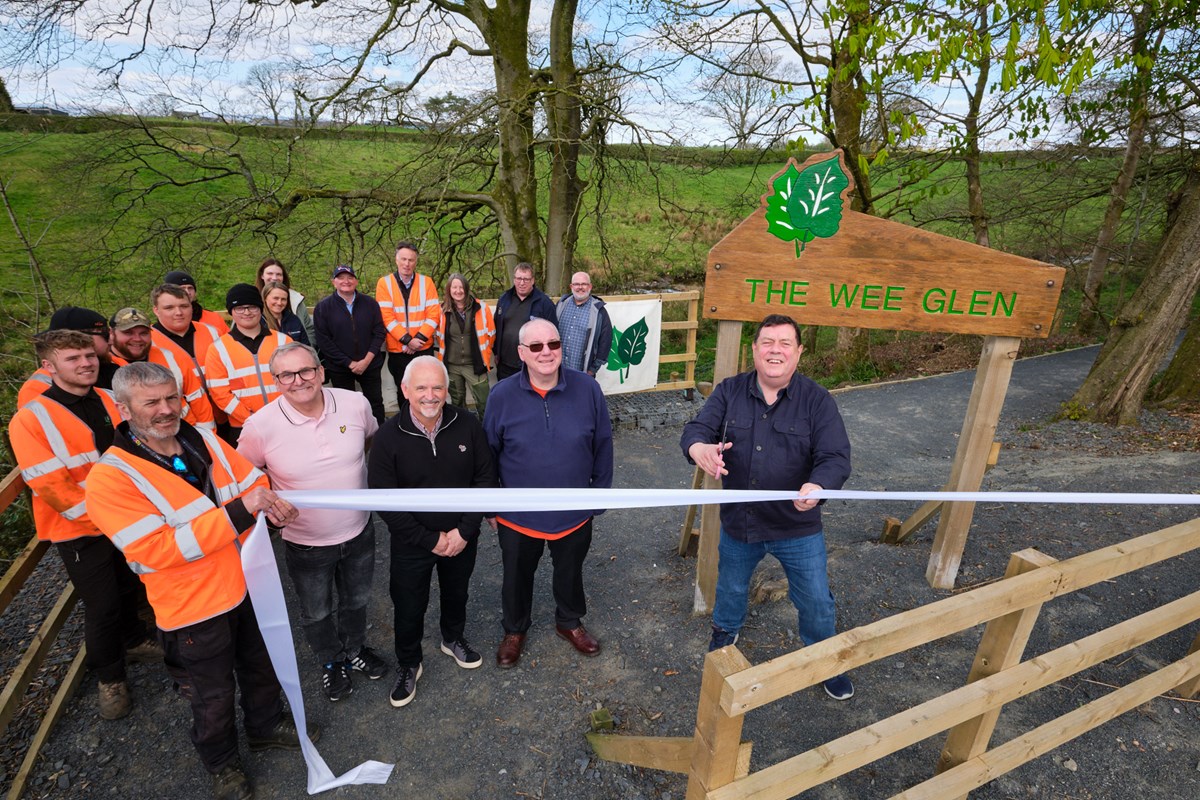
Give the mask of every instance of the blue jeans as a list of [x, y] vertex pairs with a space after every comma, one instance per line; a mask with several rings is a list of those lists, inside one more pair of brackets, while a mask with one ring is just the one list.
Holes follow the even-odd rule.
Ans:
[[834, 636], [836, 632], [836, 607], [828, 582], [826, 551], [823, 533], [773, 541], [748, 543], [732, 538], [722, 527], [719, 542], [719, 563], [715, 602], [712, 619], [714, 625], [731, 634], [736, 634], [741, 630], [747, 611], [750, 579], [758, 563], [769, 553], [775, 556], [782, 566], [788, 580], [789, 598], [798, 611], [798, 631], [805, 644], [810, 645]]
[[[325, 546], [309, 546], [285, 542], [285, 562], [298, 597], [300, 622], [307, 640], [319, 663], [324, 664], [353, 658], [365, 644], [368, 599], [373, 577], [375, 546], [374, 522], [369, 521], [359, 535], [341, 544]], [[337, 590], [337, 618], [334, 622], [334, 586]]]

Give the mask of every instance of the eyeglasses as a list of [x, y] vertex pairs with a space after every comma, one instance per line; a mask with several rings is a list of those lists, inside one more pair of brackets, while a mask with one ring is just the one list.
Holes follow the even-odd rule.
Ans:
[[252, 305], [243, 305], [241, 306], [235, 306], [231, 311], [232, 314], [239, 314], [260, 313], [260, 309], [256, 306]]
[[293, 384], [298, 378], [303, 381], [308, 381], [314, 378], [318, 370], [318, 367], [307, 367], [300, 370], [292, 372], [282, 372], [273, 375], [277, 383], [286, 386]]
[[523, 283], [526, 282], [531, 282], [534, 280], [532, 276], [528, 277], [513, 277], [514, 283], [519, 282]]
[[521, 346], [526, 347], [531, 353], [540, 353], [544, 347], [548, 347], [550, 351], [556, 351], [560, 349], [562, 345], [561, 340], [552, 340], [547, 342], [537, 342], [529, 344], [522, 344]]

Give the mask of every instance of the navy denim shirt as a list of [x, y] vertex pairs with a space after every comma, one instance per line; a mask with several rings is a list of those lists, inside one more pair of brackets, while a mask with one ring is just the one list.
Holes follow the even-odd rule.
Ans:
[[[815, 483], [826, 489], [840, 489], [850, 475], [850, 444], [840, 413], [830, 393], [813, 381], [797, 373], [777, 397], [775, 404], [767, 405], [757, 380], [757, 372], [751, 371], [725, 379], [716, 388], [696, 418], [685, 425], [680, 443], [686, 458], [690, 447], [697, 442], [712, 444], [724, 439], [733, 445], [723, 453], [728, 474], [722, 480], [725, 489], [778, 490], [798, 491], [804, 483]], [[721, 524], [728, 535], [745, 542], [769, 541], [815, 534], [822, 530], [820, 505], [802, 513], [789, 501], [721, 505]]]

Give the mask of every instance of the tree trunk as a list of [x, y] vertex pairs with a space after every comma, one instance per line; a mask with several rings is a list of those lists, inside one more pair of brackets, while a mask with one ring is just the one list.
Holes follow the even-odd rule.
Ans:
[[1160, 380], [1155, 386], [1154, 399], [1163, 406], [1172, 407], [1187, 405], [1200, 406], [1200, 317], [1193, 319], [1181, 344]]
[[509, 273], [520, 261], [528, 261], [539, 271], [543, 264], [543, 244], [540, 233], [537, 203], [537, 183], [534, 144], [534, 111], [538, 93], [532, 81], [528, 57], [529, 0], [508, 0], [489, 8], [483, 3], [468, 4], [473, 21], [490, 49], [494, 70], [498, 111], [499, 159], [495, 184], [490, 192], [496, 201], [498, 221]]
[[[990, 70], [990, 48], [983, 48], [974, 91], [969, 98], [968, 112], [964, 121], [966, 144], [964, 156], [968, 196], [968, 208], [976, 243], [985, 247], [990, 247], [988, 217], [985, 209], [982, 186], [979, 120], [981, 105], [987, 89]], [[989, 20], [989, 3], [980, 3], [977, 20], [977, 36], [986, 37]]]
[[[1200, 282], [1200, 156], [1195, 156], [1191, 164], [1180, 196], [1177, 214], [1146, 277], [1112, 324], [1108, 338], [1088, 376], [1071, 401], [1072, 407], [1094, 421], [1128, 424], [1136, 422], [1153, 375], [1185, 321]], [[1190, 363], [1194, 374], [1196, 361]]]
[[[1103, 281], [1118, 226], [1123, 213], [1128, 195], [1136, 175], [1148, 120], [1148, 94], [1152, 63], [1146, 51], [1147, 21], [1150, 13], [1148, 5], [1136, 18], [1132, 52], [1141, 58], [1136, 59], [1135, 90], [1131, 103], [1127, 143], [1121, 167], [1110, 191], [1109, 202], [1099, 231], [1083, 286], [1083, 298], [1077, 325], [1078, 332], [1090, 336], [1103, 327], [1099, 304]], [[1161, 30], [1155, 47], [1156, 51], [1166, 30]]]
[[544, 102], [550, 139], [551, 168], [546, 236], [545, 292], [554, 297], [563, 291], [572, 270], [578, 227], [578, 218], [584, 187], [578, 173], [582, 120], [581, 100], [583, 90], [574, 59], [574, 23], [578, 0], [555, 0], [551, 13], [549, 58], [552, 84]]

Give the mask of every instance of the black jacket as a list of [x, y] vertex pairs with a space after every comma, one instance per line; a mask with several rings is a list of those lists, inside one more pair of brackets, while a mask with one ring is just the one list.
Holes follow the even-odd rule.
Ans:
[[[368, 487], [373, 489], [460, 488], [497, 486], [491, 450], [481, 425], [474, 415], [448, 403], [443, 408], [443, 421], [434, 444], [413, 422], [408, 402], [403, 402], [398, 413], [383, 424], [373, 439], [368, 462]], [[440, 532], [456, 529], [468, 543], [479, 536], [483, 514], [478, 512], [410, 512], [380, 511], [380, 515], [388, 526], [391, 535], [410, 545], [430, 551], [437, 545]]]
[[336, 292], [317, 303], [312, 313], [317, 340], [315, 344], [325, 368], [347, 370], [351, 361], [362, 359], [369, 351], [377, 354], [367, 369], [372, 370], [381, 368], [384, 360], [380, 355], [386, 335], [379, 306], [376, 299], [357, 291], [352, 314], [347, 313], [345, 303]]

